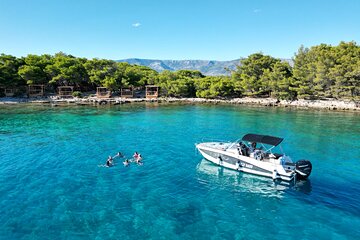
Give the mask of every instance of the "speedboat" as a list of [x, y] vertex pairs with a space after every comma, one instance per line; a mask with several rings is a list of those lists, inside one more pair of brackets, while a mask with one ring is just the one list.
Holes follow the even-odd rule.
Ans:
[[289, 181], [301, 179], [307, 179], [311, 173], [312, 169], [312, 165], [310, 161], [306, 160], [300, 160], [293, 162], [290, 157], [285, 154], [280, 147], [281, 153], [273, 153], [273, 149], [279, 145], [283, 140], [283, 138], [265, 135], [253, 134], [249, 133], [234, 142], [215, 142], [215, 141], [199, 143], [195, 146], [205, 159], [220, 166], [238, 171], [249, 173], [262, 176], [269, 177], [275, 180], [280, 180]]
[[270, 197], [282, 198], [284, 193], [289, 190], [293, 191], [293, 190], [307, 194], [311, 193], [312, 189], [311, 182], [310, 178], [304, 181], [287, 181], [277, 180], [273, 181], [272, 179], [252, 174], [246, 174], [248, 173], [240, 174], [238, 172], [231, 169], [220, 167], [205, 159], [202, 159], [197, 165], [196, 169], [197, 171], [197, 180], [201, 183], [206, 183], [204, 184], [210, 186], [216, 185], [221, 188], [231, 188], [235, 187], [237, 192], [247, 193], [258, 194]]

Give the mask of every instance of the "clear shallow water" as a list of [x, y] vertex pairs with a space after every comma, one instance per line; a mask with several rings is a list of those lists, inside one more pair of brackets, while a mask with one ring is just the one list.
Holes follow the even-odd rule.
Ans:
[[[86, 107], [0, 106], [0, 239], [280, 239], [360, 239], [360, 117], [359, 113], [296, 110], [267, 108], [250, 108], [238, 106], [136, 104], [114, 107]], [[306, 158], [311, 160], [314, 168], [310, 180], [289, 188], [274, 184], [272, 180], [222, 169], [202, 160], [201, 155], [195, 153], [194, 143], [199, 142], [204, 138], [234, 140], [249, 132], [260, 133], [284, 137], [283, 148], [294, 159]], [[120, 150], [130, 157], [134, 151], [139, 151], [144, 157], [144, 165], [125, 168], [121, 163], [111, 168], [97, 167], [104, 164], [108, 155], [113, 155]]]

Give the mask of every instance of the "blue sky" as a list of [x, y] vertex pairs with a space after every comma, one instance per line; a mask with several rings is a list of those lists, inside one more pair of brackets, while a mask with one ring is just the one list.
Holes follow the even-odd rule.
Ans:
[[60, 51], [79, 57], [115, 59], [136, 58], [159, 59], [180, 59], [233, 60], [260, 51], [275, 57], [292, 58], [301, 44], [307, 47], [324, 43], [336, 45], [341, 41], [353, 41], [360, 42], [360, 0], [254, 0], [250, 1], [232, 0], [127, 0], [20, 0], [0, 0], [0, 52], [17, 56], [25, 56], [29, 54], [53, 54]]

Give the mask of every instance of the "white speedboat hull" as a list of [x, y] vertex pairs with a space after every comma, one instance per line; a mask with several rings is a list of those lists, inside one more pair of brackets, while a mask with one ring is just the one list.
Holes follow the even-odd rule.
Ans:
[[230, 169], [237, 171], [244, 172], [256, 175], [287, 181], [292, 181], [296, 175], [293, 167], [288, 167], [283, 165], [279, 160], [275, 159], [269, 159], [266, 161], [261, 161], [251, 157], [241, 155], [235, 148], [229, 149], [230, 144], [226, 143], [215, 143], [201, 143], [196, 145], [196, 147], [204, 158], [209, 161], [217, 165]]

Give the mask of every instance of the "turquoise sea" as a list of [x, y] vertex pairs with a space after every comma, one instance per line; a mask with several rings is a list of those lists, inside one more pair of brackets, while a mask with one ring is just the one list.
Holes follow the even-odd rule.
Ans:
[[[235, 106], [231, 105], [194, 105], [142, 103], [117, 106], [67, 106], [59, 107], [28, 105], [0, 106], [0, 239], [297, 239], [360, 239], [360, 113]], [[203, 160], [195, 150], [194, 144], [205, 139], [235, 140], [247, 133], [267, 134], [286, 138], [281, 147], [294, 159], [310, 159], [313, 165], [313, 171], [309, 180], [289, 187], [278, 184], [269, 179], [223, 169]], [[119, 150], [130, 158], [136, 150], [144, 156], [144, 165], [124, 167], [120, 160], [113, 168], [98, 167], [104, 163], [109, 155], [115, 155]]]

